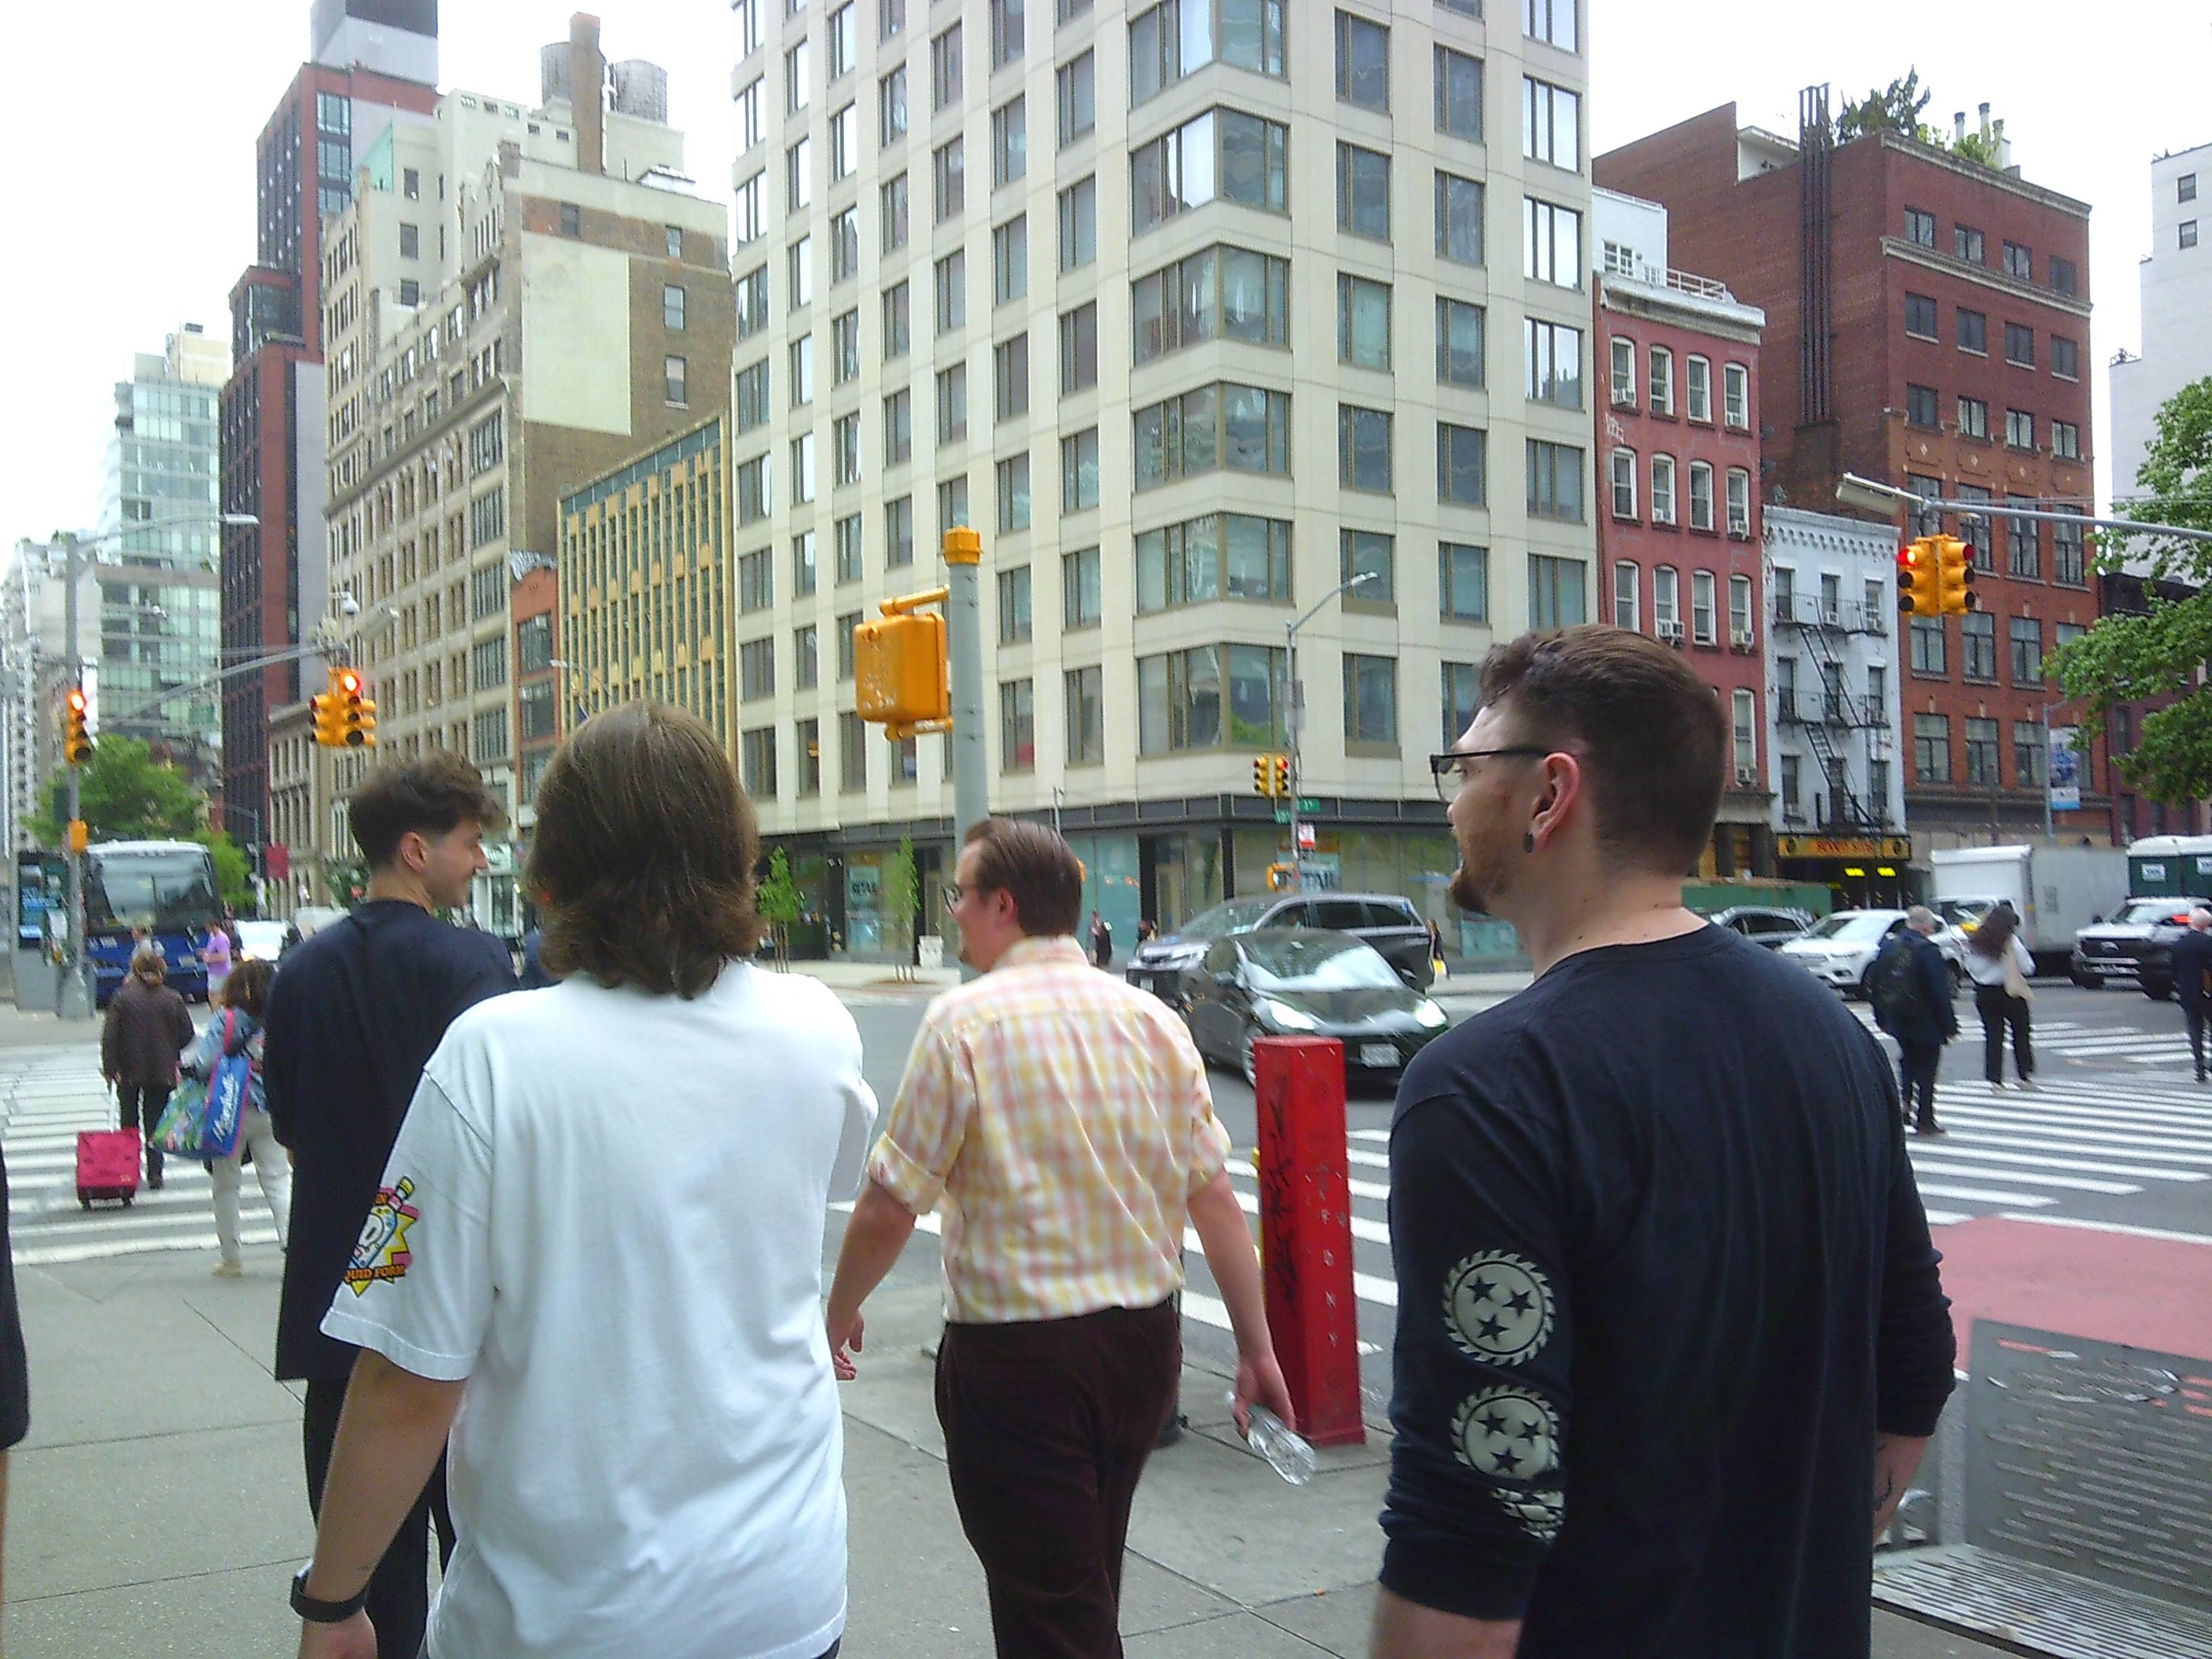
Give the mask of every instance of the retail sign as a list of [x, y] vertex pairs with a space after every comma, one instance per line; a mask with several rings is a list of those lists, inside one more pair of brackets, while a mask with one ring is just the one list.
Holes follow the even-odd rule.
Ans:
[[2051, 727], [2048, 732], [2048, 797], [2050, 808], [2054, 811], [2079, 811], [2081, 806], [2079, 757], [2076, 748], [2077, 729], [2073, 727]]
[[1787, 859], [1904, 860], [1911, 858], [1911, 838], [1901, 836], [1835, 838], [1805, 836], [1778, 836], [1776, 841], [1776, 856]]

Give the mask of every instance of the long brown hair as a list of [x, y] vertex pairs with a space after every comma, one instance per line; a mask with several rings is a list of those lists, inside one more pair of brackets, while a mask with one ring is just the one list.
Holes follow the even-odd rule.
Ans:
[[1991, 960], [2000, 959], [2006, 954], [2018, 927], [2018, 916], [2008, 906], [2001, 904], [1995, 907], [1982, 918], [1969, 938], [1970, 945], [1976, 953]]
[[222, 988], [222, 1006], [258, 1019], [264, 1017], [270, 985], [276, 973], [274, 965], [262, 958], [250, 958], [243, 962], [231, 972]]
[[751, 954], [764, 932], [754, 901], [759, 843], [755, 812], [725, 751], [702, 722], [667, 705], [639, 701], [594, 715], [575, 731], [550, 763], [537, 791], [538, 828], [525, 878], [545, 910], [539, 960], [556, 977], [585, 971], [607, 987], [630, 985], [655, 994], [696, 997], [712, 986], [727, 961]]

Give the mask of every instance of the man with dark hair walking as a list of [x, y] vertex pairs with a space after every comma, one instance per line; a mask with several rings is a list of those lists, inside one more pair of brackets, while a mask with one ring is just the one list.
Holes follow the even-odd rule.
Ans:
[[1899, 1043], [1902, 1118], [1923, 1136], [1942, 1135], [1936, 1117], [1936, 1088], [1943, 1046], [1959, 1035], [1949, 967], [1932, 938], [1942, 924], [1934, 910], [1916, 904], [1907, 909], [1905, 923], [1884, 945], [1866, 976], [1876, 1023]]
[[1512, 922], [1538, 973], [1532, 988], [1440, 1036], [1407, 1069], [1391, 1132], [1391, 1238], [1398, 1288], [1392, 1462], [1373, 1652], [1380, 1659], [1437, 1655], [1605, 1659], [1759, 1653], [1806, 1659], [1866, 1659], [1871, 1541], [1887, 1524], [1952, 1385], [1953, 1334], [1884, 1057], [1870, 1035], [1811, 976], [1683, 908], [1680, 884], [1712, 835], [1729, 738], [1721, 704], [1674, 652], [1633, 632], [1583, 626], [1499, 647], [1484, 665], [1477, 716], [1452, 750], [1432, 759], [1461, 857], [1452, 893], [1463, 908]]
[[[379, 1182], [425, 1065], [454, 1018], [477, 1001], [516, 988], [507, 951], [493, 935], [453, 927], [434, 913], [465, 905], [473, 875], [487, 867], [482, 836], [504, 823], [504, 810], [468, 761], [434, 749], [417, 760], [387, 763], [370, 774], [349, 799], [349, 827], [370, 872], [363, 902], [289, 951], [270, 988], [265, 1017], [264, 1072], [267, 1109], [275, 1133], [295, 1158], [293, 1201], [277, 1329], [276, 1377], [307, 1382], [302, 1431], [309, 1504], [317, 1515], [357, 1348], [320, 1330], [378, 1195]], [[441, 1471], [405, 1519], [367, 1589], [382, 1659], [417, 1659], [427, 1618], [428, 1531], [437, 1511], [442, 1557], [452, 1553]]]
[[1065, 841], [1042, 825], [990, 818], [971, 828], [945, 896], [966, 961], [983, 974], [931, 1003], [847, 1231], [826, 1312], [829, 1340], [845, 1375], [862, 1342], [861, 1304], [896, 1260], [921, 1214], [945, 1205], [943, 1265], [946, 1325], [938, 1358], [936, 1392], [956, 1509], [984, 1570], [1000, 1659], [1105, 1659], [1119, 1655], [1118, 1597], [1129, 1510], [1142, 1469], [1174, 1405], [1182, 1354], [1176, 1294], [1186, 1221], [1196, 1231], [1229, 1313], [1239, 1352], [1236, 1415], [1258, 1402], [1289, 1420], [1291, 1407], [1269, 1339], [1252, 1238], [1224, 1168], [1230, 1140], [1213, 1112], [1206, 1070], [1179, 1018], [1148, 994], [1088, 969], [1079, 941], [1081, 869]]

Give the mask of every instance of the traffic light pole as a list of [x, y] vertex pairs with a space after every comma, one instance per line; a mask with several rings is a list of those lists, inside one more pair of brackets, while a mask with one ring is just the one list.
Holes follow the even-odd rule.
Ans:
[[[83, 854], [76, 847], [73, 827], [81, 816], [80, 768], [73, 760], [67, 762], [66, 798], [70, 838], [67, 864], [65, 959], [57, 999], [58, 1018], [76, 1020], [90, 1018], [94, 1000], [86, 979], [83, 903]], [[78, 592], [82, 548], [76, 535], [64, 537], [65, 594], [64, 617], [64, 648], [71, 690], [82, 686], [82, 659], [80, 655]]]
[[1290, 741], [1291, 772], [1288, 812], [1291, 843], [1291, 863], [1296, 890], [1304, 891], [1305, 875], [1304, 853], [1301, 845], [1299, 795], [1303, 789], [1301, 738], [1304, 718], [1304, 702], [1297, 667], [1297, 635], [1303, 627], [1338, 596], [1378, 576], [1376, 571], [1359, 572], [1335, 586], [1294, 621], [1285, 623], [1287, 691], [1285, 708]]
[[[957, 526], [945, 532], [943, 545], [947, 570], [946, 635], [953, 769], [955, 831], [953, 855], [956, 860], [969, 829], [988, 816], [988, 764], [985, 736], [980, 607], [981, 537], [972, 529]], [[975, 977], [975, 969], [962, 963], [963, 980]]]

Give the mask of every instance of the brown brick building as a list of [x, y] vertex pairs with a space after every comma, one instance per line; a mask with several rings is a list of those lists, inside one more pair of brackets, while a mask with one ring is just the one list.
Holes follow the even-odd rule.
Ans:
[[[1761, 431], [1766, 501], [1835, 512], [1834, 487], [1846, 471], [1951, 499], [2093, 498], [2091, 388], [2081, 371], [2089, 341], [2088, 206], [2021, 179], [1888, 132], [1834, 146], [1828, 140], [1825, 89], [1808, 91], [1796, 140], [1739, 126], [1731, 104], [1595, 158], [1595, 183], [1663, 204], [1669, 212], [1672, 263], [1720, 278], [1738, 299], [1765, 312]], [[2088, 625], [2098, 611], [2081, 533], [2065, 526], [1950, 520], [1943, 526], [1975, 545], [1978, 615], [1917, 622], [1899, 636], [1906, 809], [1917, 849], [2041, 834], [2045, 712], [2060, 696], [2042, 671], [2047, 652]], [[2102, 744], [2085, 763], [2083, 811], [2058, 815], [2061, 836], [2105, 835], [2109, 823]]]

